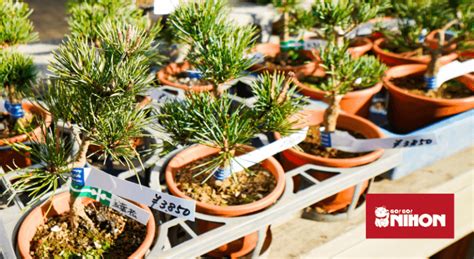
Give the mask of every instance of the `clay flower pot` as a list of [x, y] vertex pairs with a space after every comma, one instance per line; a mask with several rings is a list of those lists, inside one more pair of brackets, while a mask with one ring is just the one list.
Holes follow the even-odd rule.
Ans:
[[[463, 98], [459, 99], [451, 99], [431, 98], [410, 93], [391, 82], [391, 79], [419, 75], [423, 74], [428, 66], [419, 64], [413, 64], [394, 67], [387, 70], [386, 75], [383, 79], [384, 86], [388, 89], [390, 95], [388, 111], [388, 117], [391, 125], [397, 132], [406, 133], [421, 128], [446, 117], [460, 113], [474, 108], [474, 97]], [[474, 89], [474, 78], [467, 76], [461, 76], [456, 79], [470, 88]]]
[[[4, 139], [0, 139], [0, 147], [8, 146], [8, 143], [18, 143], [25, 142], [32, 138], [36, 140], [41, 140], [43, 133], [46, 129], [50, 125], [52, 120], [50, 114], [39, 105], [31, 102], [26, 101], [22, 103], [22, 107], [25, 112], [29, 112], [42, 118], [44, 122], [44, 125], [40, 125], [33, 130], [32, 132], [15, 136], [8, 138]], [[31, 161], [28, 154], [23, 155], [13, 150], [8, 149], [6, 150], [0, 150], [0, 164], [6, 172], [9, 168], [14, 168], [14, 165], [18, 166], [21, 168], [31, 165]]]
[[[280, 67], [272, 66], [268, 67], [264, 64], [255, 64], [251, 67], [250, 71], [261, 72], [268, 71], [270, 74], [277, 70], [287, 73], [289, 72], [293, 72], [298, 75], [307, 76], [324, 76], [324, 71], [319, 66], [317, 58], [313, 56], [312, 52], [307, 50], [301, 50], [301, 54], [313, 61], [301, 65], [295, 66], [290, 66]], [[266, 56], [271, 57], [276, 57], [280, 52], [280, 44], [270, 43], [262, 43], [255, 46], [255, 52], [261, 53]]]
[[357, 58], [362, 56], [368, 52], [372, 49], [373, 45], [372, 41], [368, 38], [362, 37], [364, 38], [356, 38], [354, 44], [354, 46], [348, 48], [348, 50], [351, 54], [353, 58]]
[[[218, 206], [196, 201], [196, 208], [198, 212], [217, 216], [232, 217], [246, 215], [260, 211], [274, 204], [283, 193], [285, 185], [285, 177], [283, 169], [276, 159], [270, 157], [262, 162], [261, 165], [270, 172], [275, 178], [277, 183], [274, 190], [269, 194], [261, 199], [252, 203], [240, 205], [222, 206]], [[167, 185], [170, 192], [175, 196], [187, 199], [192, 199], [178, 189], [175, 180], [175, 175], [178, 170], [184, 166], [195, 161], [218, 153], [219, 149], [209, 147], [202, 145], [195, 145], [182, 151], [170, 160], [165, 170], [165, 176]], [[227, 256], [234, 258], [240, 257], [246, 255], [256, 247], [258, 236], [257, 232], [255, 232], [225, 245], [209, 253], [211, 255], [220, 257]], [[198, 229], [203, 232], [217, 227], [218, 224], [211, 222], [198, 221]], [[246, 151], [250, 151], [254, 148], [247, 146], [242, 146]]]
[[[69, 206], [70, 192], [63, 192], [63, 193], [56, 195], [51, 199], [32, 210], [24, 219], [19, 228], [17, 239], [17, 246], [22, 259], [27, 259], [32, 258], [30, 254], [30, 244], [36, 232], [37, 228], [45, 222], [47, 218], [63, 214], [69, 212], [70, 208]], [[149, 208], [143, 205], [134, 203], [151, 214], [146, 227], [146, 235], [144, 240], [140, 247], [128, 258], [143, 258], [151, 246], [155, 236], [155, 221], [151, 211]], [[96, 201], [95, 200], [87, 198], [82, 199], [84, 205], [86, 205]]]
[[[345, 94], [340, 104], [342, 110], [350, 114], [355, 114], [363, 117], [368, 118], [372, 97], [380, 91], [382, 87], [382, 83], [380, 82], [371, 87], [359, 90], [348, 92], [350, 93]], [[304, 83], [298, 80], [294, 80], [294, 82], [300, 92], [306, 96], [308, 96], [313, 99], [327, 101], [325, 97], [326, 92], [310, 86], [308, 86]]]
[[[370, 163], [376, 160], [383, 154], [383, 150], [376, 150], [361, 156], [352, 158], [326, 158], [313, 155], [292, 148], [286, 150], [281, 153], [281, 158], [282, 164], [287, 171], [301, 166], [307, 164], [311, 164], [330, 167], [343, 168], [347, 168], [359, 166]], [[383, 137], [383, 133], [379, 130], [377, 126], [367, 120], [354, 115], [341, 113], [337, 121], [338, 128], [354, 131], [359, 133], [368, 138], [379, 138]], [[336, 212], [345, 208], [350, 204], [355, 191], [355, 187], [350, 187], [315, 204], [327, 213]], [[323, 123], [324, 117], [324, 110], [306, 110], [302, 112], [306, 115], [304, 125], [309, 126], [319, 125]], [[334, 176], [334, 174], [323, 172], [315, 172], [311, 175], [320, 181]], [[368, 185], [368, 180], [362, 186], [359, 196], [364, 193]], [[281, 134], [275, 133], [276, 139], [281, 139]]]
[[[408, 57], [402, 53], [398, 53], [390, 52], [385, 50], [381, 47], [385, 40], [384, 38], [380, 38], [375, 41], [373, 46], [373, 50], [379, 59], [384, 63], [389, 66], [394, 66], [408, 64], [428, 64], [430, 60], [430, 56], [426, 55], [415, 57]], [[441, 57], [439, 60], [443, 65], [449, 63], [457, 58], [459, 56], [455, 53], [452, 53]]]
[[[439, 44], [438, 35], [440, 31], [441, 30], [433, 30], [425, 37], [425, 41], [428, 45], [429, 47], [433, 49], [437, 49], [439, 48]], [[455, 50], [456, 50], [457, 46], [455, 43], [453, 43], [445, 50], [451, 52]]]
[[212, 90], [212, 85], [195, 85], [191, 87], [187, 85], [175, 82], [169, 81], [169, 77], [173, 75], [174, 76], [191, 69], [190, 63], [186, 61], [182, 63], [171, 63], [157, 72], [157, 76], [160, 82], [164, 85], [166, 85], [189, 91], [197, 92], [210, 91]]

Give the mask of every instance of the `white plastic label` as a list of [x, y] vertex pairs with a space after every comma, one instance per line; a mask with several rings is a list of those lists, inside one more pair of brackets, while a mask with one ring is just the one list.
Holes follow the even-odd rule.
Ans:
[[228, 169], [232, 172], [238, 172], [250, 167], [280, 152], [290, 148], [298, 144], [304, 140], [308, 131], [308, 127], [306, 127], [292, 134], [291, 135], [280, 139], [262, 147], [243, 155], [237, 157], [233, 159]]
[[457, 77], [474, 72], [474, 59], [470, 59], [470, 60], [464, 62], [454, 61], [446, 65], [442, 66], [439, 70], [438, 74], [436, 76], [436, 88], [440, 87], [443, 83]]
[[152, 208], [174, 216], [184, 218], [188, 220], [194, 221], [195, 217], [195, 213], [196, 201], [179, 198], [169, 194], [155, 191], [150, 188], [143, 186], [124, 180], [118, 178], [108, 174], [92, 166], [90, 174], [84, 176], [85, 180], [85, 185], [103, 189], [122, 197], [140, 203], [144, 204]]
[[303, 48], [306, 50], [318, 49], [321, 47], [322, 47], [326, 46], [327, 42], [326, 40], [320, 39], [311, 39], [309, 40], [305, 40], [303, 44], [304, 44]]
[[4, 99], [0, 99], [0, 112], [5, 113], [8, 111], [5, 109], [5, 101]]
[[372, 151], [378, 149], [388, 149], [403, 148], [436, 145], [437, 143], [437, 134], [431, 133], [409, 136], [374, 139], [357, 139], [350, 135], [349, 133], [341, 131], [337, 131], [333, 133], [328, 133], [322, 132], [322, 143], [324, 146], [336, 148], [336, 149], [348, 152], [363, 152]]
[[179, 99], [179, 97], [162, 89], [158, 88], [154, 88], [147, 92], [147, 96], [148, 95], [159, 103], [163, 103], [167, 101], [176, 100], [174, 99]]
[[166, 15], [171, 13], [176, 9], [179, 4], [179, 0], [154, 0], [154, 14], [157, 15]]
[[110, 207], [118, 212], [123, 215], [135, 220], [144, 225], [147, 225], [150, 215], [147, 211], [134, 204], [115, 195], [111, 193], [105, 191], [101, 189], [88, 186], [84, 186], [77, 188], [77, 186], [71, 185], [70, 189], [71, 193], [75, 196], [84, 197], [88, 197], [94, 199], [104, 205]]

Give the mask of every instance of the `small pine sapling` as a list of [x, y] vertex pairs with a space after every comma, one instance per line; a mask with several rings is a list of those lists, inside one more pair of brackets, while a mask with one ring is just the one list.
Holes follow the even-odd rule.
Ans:
[[0, 90], [5, 93], [6, 100], [5, 103], [5, 108], [9, 114], [9, 118], [5, 125], [3, 130], [5, 135], [13, 135], [17, 133], [24, 133], [33, 118], [32, 114], [26, 114], [22, 108], [22, 99], [31, 92], [36, 79], [37, 71], [32, 59], [32, 58], [18, 52], [10, 50], [0, 50]]
[[16, 0], [0, 0], [0, 49], [18, 44], [28, 43], [34, 41], [38, 39], [38, 34], [34, 32], [34, 28], [33, 23], [28, 19], [32, 12], [29, 8], [27, 4]]

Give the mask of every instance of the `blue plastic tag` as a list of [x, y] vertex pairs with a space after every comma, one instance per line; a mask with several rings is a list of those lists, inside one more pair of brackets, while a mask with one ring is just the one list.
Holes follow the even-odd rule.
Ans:
[[228, 168], [224, 169], [222, 168], [218, 168], [214, 173], [214, 178], [217, 180], [223, 181], [224, 180], [230, 176], [231, 172], [232, 171]]
[[72, 183], [78, 186], [84, 186], [85, 184], [85, 168], [73, 168], [71, 171], [71, 175]]
[[186, 71], [189, 78], [196, 79], [200, 79], [202, 78], [202, 74], [201, 71], [195, 70], [188, 70]]
[[331, 141], [331, 137], [330, 133], [325, 132], [321, 132], [321, 144], [325, 147], [331, 147], [332, 145]]
[[15, 104], [11, 104], [10, 102], [6, 101], [5, 102], [4, 106], [12, 118], [17, 119], [24, 117], [24, 111], [21, 103]]
[[426, 83], [426, 88], [432, 90], [430, 89], [435, 89], [436, 87], [436, 77], [434, 76], [428, 76], [430, 77], [424, 76], [424, 80]]

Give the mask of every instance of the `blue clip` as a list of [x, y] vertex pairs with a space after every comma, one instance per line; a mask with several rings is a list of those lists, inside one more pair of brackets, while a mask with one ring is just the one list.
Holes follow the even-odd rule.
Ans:
[[24, 110], [22, 108], [22, 104], [10, 104], [10, 108], [9, 112], [12, 118], [17, 119], [24, 117]]
[[84, 186], [85, 184], [84, 168], [73, 168], [71, 172], [71, 175], [72, 183], [78, 186]]
[[325, 147], [330, 147], [332, 146], [330, 133], [325, 132], [321, 132], [321, 144]]
[[195, 70], [188, 70], [186, 71], [189, 78], [196, 79], [200, 79], [202, 78], [202, 74], [201, 71]]
[[225, 169], [221, 168], [218, 168], [214, 173], [214, 178], [217, 180], [222, 181], [229, 177], [231, 173], [230, 169], [229, 168]]
[[436, 87], [436, 78], [435, 76], [431, 76], [429, 77], [425, 76], [424, 79], [424, 80], [426, 83], [426, 88], [430, 90], [435, 89]]

